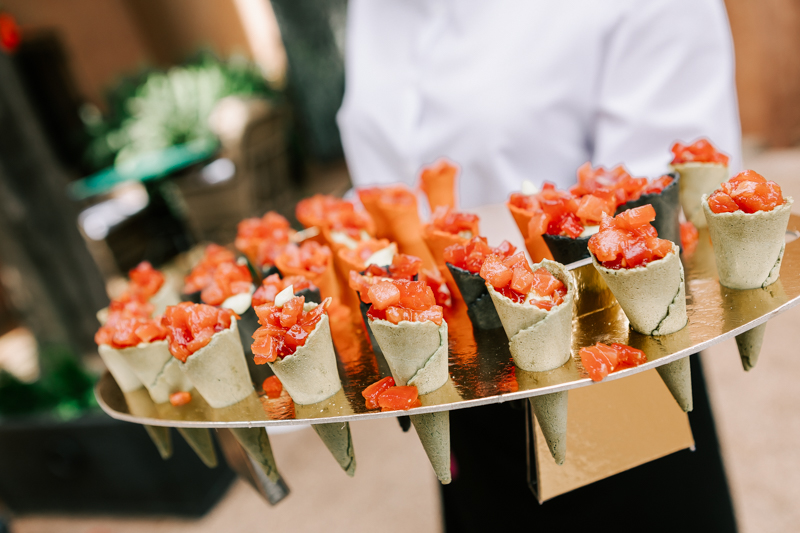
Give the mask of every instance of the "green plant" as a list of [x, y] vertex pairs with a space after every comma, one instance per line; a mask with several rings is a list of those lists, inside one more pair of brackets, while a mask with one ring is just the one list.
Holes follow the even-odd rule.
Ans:
[[106, 118], [90, 108], [85, 109], [82, 115], [91, 139], [86, 158], [97, 169], [113, 163], [120, 163], [141, 154], [196, 140], [213, 138], [208, 126], [208, 118], [215, 104], [222, 98], [233, 95], [273, 98], [277, 95], [269, 86], [255, 65], [241, 57], [235, 56], [223, 62], [209, 53], [202, 53], [194, 60], [166, 71], [150, 71], [122, 81], [108, 96], [110, 114]]

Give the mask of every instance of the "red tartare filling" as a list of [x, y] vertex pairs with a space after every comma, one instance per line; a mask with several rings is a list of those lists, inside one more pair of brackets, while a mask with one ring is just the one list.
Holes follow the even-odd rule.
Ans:
[[149, 262], [143, 261], [133, 269], [129, 271], [129, 275], [130, 283], [128, 287], [128, 291], [145, 301], [149, 299], [156, 294], [163, 284], [165, 279], [163, 274], [159, 271], [153, 268]]
[[385, 279], [390, 279], [411, 281], [419, 272], [422, 263], [421, 259], [414, 256], [403, 254], [396, 254], [393, 258], [391, 266], [383, 267], [376, 265], [368, 265], [363, 274], [354, 271], [350, 271], [349, 276], [349, 287], [359, 293], [361, 300], [365, 303], [372, 303], [368, 295], [369, 288], [374, 284]]
[[357, 211], [352, 203], [332, 196], [318, 194], [298, 202], [295, 213], [297, 218], [305, 227], [317, 226], [321, 227], [325, 226], [332, 230], [344, 232], [353, 238], [359, 238], [361, 230], [371, 232], [372, 221], [367, 213]]
[[299, 246], [292, 244], [286, 247], [281, 257], [282, 261], [288, 267], [307, 271], [311, 273], [317, 274], [325, 272], [331, 259], [331, 251], [328, 246], [322, 245], [315, 241], [305, 241]]
[[308, 337], [313, 331], [332, 301], [328, 298], [307, 313], [303, 309], [306, 300], [302, 295], [291, 299], [280, 308], [268, 303], [254, 308], [261, 325], [253, 335], [254, 341], [251, 347], [254, 357], [254, 362], [259, 365], [274, 361], [295, 353], [298, 347], [304, 345]]
[[266, 396], [270, 399], [275, 399], [280, 397], [283, 387], [281, 382], [278, 377], [273, 375], [265, 379], [262, 385], [262, 388]]
[[421, 406], [418, 396], [418, 391], [416, 386], [396, 386], [394, 380], [391, 376], [382, 379], [370, 385], [362, 391], [362, 395], [365, 399], [367, 409], [376, 409], [380, 408], [382, 411], [399, 410], [407, 410], [412, 408]]
[[355, 248], [344, 248], [339, 251], [341, 257], [354, 265], [360, 265], [359, 271], [366, 268], [364, 264], [374, 253], [387, 247], [392, 243], [385, 239], [371, 239], [359, 242]]
[[586, 226], [598, 225], [604, 215], [613, 215], [619, 206], [640, 198], [642, 194], [661, 193], [672, 181], [672, 177], [665, 175], [651, 181], [644, 178], [634, 178], [621, 165], [609, 170], [603, 167], [593, 168], [590, 163], [586, 163], [577, 170], [578, 183], [566, 191], [559, 190], [551, 183], [545, 183], [539, 193], [532, 195], [524, 195], [520, 193], [512, 193], [509, 201], [512, 205], [533, 213], [528, 227], [529, 235], [558, 235], [577, 238], [582, 234]]
[[491, 255], [497, 255], [504, 259], [511, 256], [516, 251], [516, 247], [507, 241], [503, 241], [498, 247], [493, 248], [489, 246], [486, 237], [476, 236], [464, 245], [456, 244], [449, 246], [444, 250], [444, 260], [454, 266], [468, 271], [472, 273], [479, 273], [486, 258]]
[[672, 241], [657, 238], [657, 230], [649, 223], [655, 220], [655, 210], [650, 204], [628, 210], [614, 217], [604, 216], [598, 232], [589, 239], [588, 248], [602, 266], [610, 269], [633, 268], [646, 265], [651, 262], [663, 258], [672, 251]]
[[440, 326], [443, 319], [443, 310], [441, 306], [437, 305], [433, 290], [424, 282], [417, 281], [382, 280], [370, 286], [367, 292], [368, 297], [372, 304], [367, 314], [370, 319], [377, 320], [386, 320], [394, 324], [398, 324], [402, 321], [418, 322], [431, 321]]
[[595, 382], [600, 381], [610, 373], [621, 369], [635, 367], [647, 362], [647, 357], [642, 351], [623, 344], [615, 343], [608, 345], [599, 342], [593, 346], [581, 348], [579, 354], [582, 364], [589, 374], [590, 378]]
[[219, 308], [203, 304], [194, 304], [190, 302], [184, 302], [175, 306], [167, 307], [162, 323], [166, 328], [169, 349], [173, 356], [185, 363], [188, 357], [209, 344], [214, 334], [230, 328], [232, 318], [239, 318], [232, 310]]
[[307, 289], [315, 290], [317, 287], [303, 276], [288, 276], [282, 279], [278, 274], [272, 274], [263, 280], [261, 285], [257, 288], [252, 297], [252, 306], [254, 307], [273, 302], [277, 294], [291, 285], [295, 293]]
[[671, 163], [673, 165], [691, 162], [716, 163], [727, 165], [729, 160], [728, 156], [721, 153], [706, 139], [701, 139], [691, 144], [685, 145], [679, 142], [675, 143], [671, 149], [674, 157]]
[[202, 290], [212, 281], [214, 272], [221, 263], [235, 262], [235, 255], [229, 250], [216, 244], [209, 244], [205, 249], [203, 258], [197, 263], [190, 273], [185, 279], [185, 284], [183, 290], [184, 294], [191, 294]]
[[548, 311], [562, 303], [567, 290], [565, 285], [545, 268], [539, 268], [535, 271], [532, 270], [522, 252], [506, 258], [496, 255], [490, 255], [484, 262], [480, 272], [481, 277], [499, 293], [517, 303], [524, 303], [527, 299], [530, 304], [544, 310]]
[[470, 238], [479, 234], [479, 216], [469, 213], [457, 212], [445, 206], [440, 206], [433, 212], [431, 220], [431, 226], [436, 230], [455, 235]]
[[277, 213], [270, 211], [260, 218], [250, 218], [243, 220], [238, 224], [237, 235], [235, 241], [236, 248], [246, 255], [253, 264], [260, 267], [273, 265], [276, 257], [280, 254], [289, 242], [291, 231], [289, 223], [284, 217]]
[[783, 204], [784, 200], [780, 186], [776, 182], [766, 180], [763, 176], [752, 170], [745, 170], [724, 183], [708, 197], [708, 204], [712, 212], [719, 213], [742, 211], [746, 213], [754, 213], [760, 211], [770, 211]]
[[153, 319], [142, 316], [134, 316], [123, 314], [115, 314], [111, 313], [106, 322], [95, 334], [95, 341], [98, 345], [105, 344], [117, 349], [121, 349], [136, 346], [141, 343], [148, 343], [165, 339], [167, 335], [167, 329], [161, 325], [161, 317]]
[[216, 269], [213, 274], [211, 282], [201, 291], [201, 300], [205, 303], [211, 305], [220, 305], [228, 298], [234, 295], [249, 292], [252, 286], [252, 277], [250, 271], [246, 265], [239, 265], [235, 263], [222, 263]]

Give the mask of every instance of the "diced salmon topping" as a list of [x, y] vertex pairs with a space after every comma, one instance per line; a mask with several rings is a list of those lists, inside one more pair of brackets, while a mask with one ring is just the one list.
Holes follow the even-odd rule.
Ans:
[[362, 395], [365, 399], [367, 409], [376, 409], [380, 407], [378, 403], [378, 397], [384, 392], [390, 388], [395, 386], [395, 382], [392, 376], [382, 378], [382, 379], [370, 385], [362, 391]]
[[685, 255], [691, 255], [695, 250], [697, 246], [699, 238], [699, 233], [697, 228], [692, 223], [687, 221], [680, 224], [680, 230], [681, 244]]
[[566, 286], [545, 268], [539, 268], [533, 272], [525, 257], [523, 252], [504, 259], [497, 255], [491, 255], [486, 259], [480, 272], [480, 276], [499, 293], [517, 303], [527, 302], [535, 306], [548, 311], [562, 303], [567, 291]]
[[163, 284], [165, 279], [163, 274], [159, 271], [153, 268], [149, 262], [143, 261], [133, 269], [129, 271], [130, 285], [129, 283], [128, 291], [145, 301], [149, 300], [152, 296], [156, 294]]
[[167, 329], [161, 325], [161, 318], [151, 318], [154, 306], [140, 299], [141, 293], [126, 291], [122, 296], [111, 301], [108, 310], [108, 314], [105, 324], [99, 328], [95, 335], [95, 341], [98, 345], [105, 344], [117, 349], [121, 349], [165, 339], [167, 335]]
[[251, 346], [254, 357], [254, 362], [259, 365], [274, 361], [295, 353], [297, 348], [304, 345], [308, 337], [314, 330], [331, 303], [331, 298], [327, 298], [320, 304], [309, 311], [303, 311], [305, 299], [302, 295], [291, 299], [280, 308], [268, 303], [254, 308], [261, 325], [253, 335], [254, 341]]
[[351, 202], [327, 195], [318, 194], [298, 202], [295, 212], [297, 219], [306, 227], [316, 226], [321, 227], [327, 227], [333, 230], [343, 232], [354, 238], [358, 238], [362, 230], [372, 234], [372, 219], [366, 212], [357, 211]]
[[190, 274], [185, 278], [185, 284], [183, 290], [184, 294], [191, 294], [202, 290], [212, 282], [214, 272], [219, 265], [223, 263], [234, 263], [236, 258], [233, 252], [221, 246], [214, 244], [209, 244], [204, 251], [204, 256], [192, 270]]
[[431, 224], [434, 229], [447, 233], [464, 237], [471, 238], [479, 234], [479, 217], [473, 214], [457, 212], [445, 206], [438, 206], [432, 215]]
[[253, 307], [273, 302], [277, 294], [289, 286], [292, 286], [295, 294], [305, 289], [316, 290], [316, 286], [303, 276], [289, 276], [282, 278], [277, 274], [272, 274], [264, 279], [261, 285], [257, 288], [252, 297], [252, 303]]
[[706, 139], [701, 139], [691, 144], [685, 145], [679, 142], [675, 143], [671, 149], [674, 156], [671, 164], [675, 165], [690, 162], [719, 163], [723, 165], [727, 165], [729, 160], [728, 156], [721, 153]]
[[443, 319], [443, 310], [441, 306], [437, 305], [433, 291], [425, 282], [415, 281], [382, 280], [374, 285], [392, 284], [399, 291], [399, 297], [385, 287], [367, 294], [371, 297], [376, 296], [381, 298], [379, 306], [388, 302], [394, 302], [381, 309], [377, 308], [374, 301], [368, 312], [368, 317], [374, 320], [385, 320], [397, 324], [402, 321], [431, 321], [440, 326]]
[[511, 256], [517, 249], [507, 241], [503, 241], [498, 247], [494, 248], [490, 247], [486, 238], [475, 235], [466, 245], [454, 244], [444, 249], [444, 260], [454, 266], [468, 271], [474, 273], [478, 273], [487, 257], [492, 254], [497, 255], [503, 258]]
[[708, 197], [708, 204], [712, 212], [717, 213], [735, 212], [740, 210], [749, 214], [761, 211], [771, 211], [785, 202], [780, 186], [772, 181], [767, 181], [764, 177], [752, 170], [746, 170], [724, 183]]
[[421, 406], [418, 396], [418, 390], [416, 386], [394, 386], [381, 393], [376, 400], [382, 411], [403, 410], [407, 410], [412, 408]]
[[289, 242], [292, 231], [286, 218], [277, 213], [270, 211], [260, 218], [249, 218], [241, 221], [238, 225], [235, 243], [236, 248], [246, 255], [253, 265], [258, 267], [273, 266], [275, 259], [283, 250]]
[[600, 381], [609, 374], [617, 370], [638, 366], [647, 362], [647, 357], [642, 351], [623, 344], [615, 343], [608, 345], [598, 342], [595, 346], [581, 348], [579, 354], [582, 364], [589, 374], [590, 378], [594, 381]]
[[368, 239], [358, 243], [355, 248], [343, 248], [338, 252], [341, 258], [358, 267], [358, 271], [363, 271], [366, 267], [365, 263], [374, 253], [391, 246], [391, 241], [384, 239]]
[[169, 401], [173, 406], [177, 407], [185, 405], [191, 402], [192, 396], [190, 392], [183, 391], [179, 391], [169, 395]]
[[375, 265], [368, 265], [362, 275], [354, 271], [350, 271], [348, 280], [350, 288], [359, 293], [361, 300], [365, 303], [372, 303], [368, 294], [369, 288], [374, 284], [384, 279], [390, 279], [411, 281], [419, 272], [422, 262], [418, 257], [403, 254], [396, 254], [393, 258], [392, 264], [388, 267], [382, 267]]
[[245, 265], [241, 265], [231, 262], [220, 264], [214, 271], [211, 282], [201, 291], [201, 300], [208, 305], [220, 305], [228, 298], [235, 295], [249, 292], [252, 287], [252, 277], [249, 268]]
[[194, 304], [190, 302], [183, 302], [175, 306], [167, 307], [162, 323], [167, 329], [167, 338], [169, 345], [169, 349], [173, 356], [185, 363], [188, 357], [207, 345], [215, 334], [230, 328], [232, 318], [240, 318], [231, 309], [223, 309], [204, 304]]
[[655, 209], [649, 204], [643, 206], [628, 210], [614, 217], [604, 216], [598, 232], [589, 239], [588, 246], [589, 250], [604, 267], [612, 269], [633, 268], [646, 265], [651, 262], [663, 258], [673, 250], [671, 241], [657, 238], [657, 230], [649, 223], [655, 219]]
[[587, 162], [577, 170], [578, 183], [566, 191], [559, 190], [551, 183], [546, 182], [539, 193], [528, 195], [513, 193], [509, 200], [509, 204], [532, 214], [528, 227], [529, 236], [547, 234], [578, 238], [587, 226], [599, 225], [604, 215], [613, 215], [621, 205], [640, 198], [642, 194], [653, 194], [662, 192], [673, 180], [671, 176], [665, 175], [651, 181], [644, 178], [633, 178], [622, 165], [609, 170], [601, 166], [594, 168]]
[[262, 389], [268, 398], [273, 399], [280, 397], [283, 387], [281, 382], [278, 377], [273, 375], [265, 379], [262, 385]]
[[325, 272], [331, 259], [331, 251], [328, 246], [322, 245], [315, 241], [306, 240], [299, 246], [292, 244], [286, 247], [281, 257], [287, 266], [292, 268], [305, 270], [311, 273], [317, 274]]

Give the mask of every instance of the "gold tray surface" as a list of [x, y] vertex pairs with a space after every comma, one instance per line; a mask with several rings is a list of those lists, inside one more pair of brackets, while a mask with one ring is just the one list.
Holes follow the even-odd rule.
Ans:
[[[181, 427], [250, 427], [343, 422], [451, 410], [514, 400], [592, 385], [578, 358], [578, 349], [599, 342], [628, 344], [644, 351], [649, 359], [646, 364], [609, 374], [604, 381], [624, 378], [688, 356], [757, 326], [800, 303], [800, 240], [787, 243], [779, 280], [764, 289], [742, 290], [727, 289], [719, 284], [713, 252], [706, 229], [701, 229], [697, 250], [689, 257], [682, 257], [685, 270], [688, 326], [672, 335], [649, 337], [630, 330], [628, 319], [588, 259], [569, 266], [575, 276], [578, 288], [573, 326], [572, 358], [557, 370], [539, 373], [527, 372], [515, 367], [503, 329], [485, 330], [473, 329], [463, 302], [445, 315], [449, 328], [449, 380], [442, 388], [420, 397], [422, 406], [411, 410], [382, 412], [366, 409], [361, 391], [370, 384], [390, 374], [384, 360], [372, 352], [357, 306], [331, 322], [343, 387], [336, 395], [318, 404], [295, 406], [285, 390], [278, 399], [266, 399], [259, 383], [255, 384], [256, 392], [238, 404], [222, 409], [212, 409], [197, 393], [189, 404], [175, 408], [168, 403], [155, 406], [144, 389], [124, 395], [110, 374], [104, 373], [96, 387], [96, 397], [103, 410], [113, 418], [146, 425]], [[480, 215], [484, 233], [493, 245], [505, 238], [524, 249], [517, 228], [504, 206], [486, 206], [472, 211]], [[786, 241], [800, 237], [800, 216], [791, 215]]]

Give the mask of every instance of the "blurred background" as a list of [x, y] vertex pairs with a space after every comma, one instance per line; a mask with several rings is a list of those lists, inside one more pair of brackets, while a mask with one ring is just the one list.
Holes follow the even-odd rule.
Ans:
[[[163, 464], [139, 426], [113, 422], [99, 412], [91, 388], [102, 367], [92, 338], [98, 326], [94, 312], [105, 305], [126, 271], [145, 259], [159, 267], [201, 241], [231, 242], [239, 220], [274, 209], [294, 222], [294, 202], [311, 193], [343, 194], [350, 186], [335, 119], [344, 91], [345, 0], [0, 0], [0, 515], [15, 516], [12, 531], [216, 531], [235, 518], [243, 530], [271, 520], [275, 530], [314, 530], [324, 522], [330, 529], [367, 530], [389, 517], [422, 531], [441, 530], [437, 489], [423, 452], [388, 420], [353, 426], [359, 440], [359, 479], [346, 481], [325, 461], [309, 460], [320, 443], [301, 432], [275, 436], [274, 444], [287, 478], [294, 481], [295, 497], [273, 509], [223, 467], [209, 477], [169, 485], [184, 472], [202, 468], [187, 448]], [[758, 370], [747, 377], [748, 398], [736, 393], [743, 378], [732, 340], [705, 354], [709, 385], [742, 531], [789, 531], [800, 519], [795, 503], [800, 495], [800, 416], [786, 411], [800, 400], [787, 375], [798, 377], [793, 327], [800, 315], [792, 311], [775, 320]], [[800, 3], [792, 0], [726, 0], [734, 40], [745, 165], [782, 184], [786, 193], [800, 196]], [[99, 491], [87, 473], [96, 456], [119, 446], [152, 461], [151, 470], [133, 465], [124, 474], [139, 478], [126, 490]], [[161, 504], [139, 500], [137, 494], [156, 491]], [[320, 512], [303, 513], [310, 501]]]

